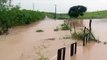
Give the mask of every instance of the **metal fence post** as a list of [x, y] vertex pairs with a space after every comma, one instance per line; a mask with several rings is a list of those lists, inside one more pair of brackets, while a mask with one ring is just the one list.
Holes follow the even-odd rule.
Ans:
[[74, 48], [74, 44], [71, 44], [70, 55], [71, 56], [73, 56]]
[[58, 49], [57, 56], [57, 60], [65, 60], [65, 54], [66, 48], [64, 47], [65, 48]]
[[77, 53], [77, 42], [76, 42], [72, 44], [71, 45], [70, 56], [72, 56]]
[[57, 60], [61, 60], [61, 53], [62, 49], [59, 49], [57, 53]]
[[75, 44], [75, 55], [77, 52], [77, 41]]
[[83, 46], [85, 46], [86, 42], [86, 27], [84, 27], [84, 31], [83, 42]]
[[61, 60], [65, 60], [65, 56], [66, 48], [63, 48], [63, 58], [62, 56], [63, 59]]

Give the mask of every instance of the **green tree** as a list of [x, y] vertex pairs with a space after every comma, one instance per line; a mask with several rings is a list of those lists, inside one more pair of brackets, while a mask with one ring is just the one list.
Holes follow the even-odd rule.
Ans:
[[[79, 6], [74, 6], [70, 8], [68, 14], [70, 17], [71, 18], [78, 18], [79, 16], [83, 16], [84, 14], [87, 10], [88, 9], [84, 6], [78, 5]], [[75, 34], [76, 33], [76, 29], [74, 21], [72, 24], [74, 29]], [[68, 22], [69, 22], [69, 21], [68, 20]]]
[[78, 6], [74, 6], [70, 8], [68, 14], [70, 17], [71, 18], [76, 18], [80, 16], [83, 16], [84, 14], [87, 10], [87, 8], [83, 6], [79, 5]]
[[10, 0], [0, 0], [0, 34], [3, 34], [8, 32], [8, 29], [14, 26], [22, 25], [27, 24], [31, 24], [29, 23], [34, 22], [42, 19], [46, 16], [45, 15], [43, 12], [37, 11], [27, 10], [23, 9], [25, 10], [20, 10], [20, 6], [16, 5], [17, 6], [9, 6], [8, 2], [9, 4], [9, 1], [12, 1]]
[[0, 0], [0, 11], [2, 11], [8, 7], [6, 5], [8, 0]]

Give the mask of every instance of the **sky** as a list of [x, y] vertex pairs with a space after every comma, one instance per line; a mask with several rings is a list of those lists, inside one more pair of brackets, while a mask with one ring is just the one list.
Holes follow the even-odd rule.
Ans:
[[32, 11], [34, 5], [34, 10], [44, 11], [49, 12], [54, 12], [55, 10], [55, 3], [57, 7], [57, 13], [68, 13], [69, 8], [73, 6], [80, 5], [86, 6], [87, 7], [87, 11], [89, 12], [96, 11], [107, 10], [107, 1], [105, 0], [12, 0], [12, 4], [15, 5], [20, 5], [21, 7], [21, 9], [31, 9]]

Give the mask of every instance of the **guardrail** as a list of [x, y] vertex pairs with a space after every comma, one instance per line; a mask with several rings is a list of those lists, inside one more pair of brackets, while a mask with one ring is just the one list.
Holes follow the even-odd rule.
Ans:
[[[58, 49], [57, 56], [57, 60], [65, 60], [66, 47], [65, 47]], [[72, 55], [76, 54], [77, 50], [77, 42], [73, 43], [72, 43], [70, 47], [70, 56], [74, 56]]]

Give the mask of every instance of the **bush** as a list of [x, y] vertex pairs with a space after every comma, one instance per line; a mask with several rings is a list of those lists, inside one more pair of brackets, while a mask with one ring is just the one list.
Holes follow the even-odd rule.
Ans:
[[[73, 40], [74, 39], [81, 40], [83, 40], [84, 34], [82, 31], [77, 33], [75, 31], [72, 35]], [[96, 40], [93, 34], [91, 32], [90, 40], [96, 41], [94, 40]], [[87, 34], [89, 34], [88, 32]]]
[[28, 10], [19, 10], [19, 8], [14, 7], [9, 10], [8, 9], [2, 10], [0, 12], [0, 34], [4, 34], [3, 33], [5, 30], [6, 28], [8, 32], [8, 29], [14, 26], [24, 25], [29, 24], [33, 22], [38, 21], [45, 18], [45, 14], [43, 12]]
[[72, 37], [73, 39], [82, 40], [84, 36], [84, 33], [82, 32], [77, 32], [79, 33], [74, 32], [72, 35]]
[[70, 29], [68, 25], [64, 23], [64, 24], [61, 25], [61, 30], [69, 30]]

